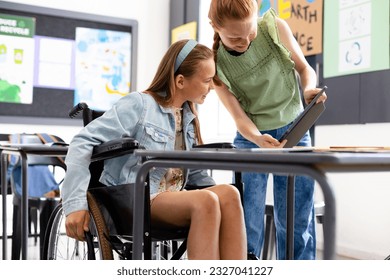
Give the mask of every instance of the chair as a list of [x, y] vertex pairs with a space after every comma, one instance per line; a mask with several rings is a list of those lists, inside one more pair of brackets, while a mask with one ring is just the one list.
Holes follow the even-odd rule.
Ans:
[[[40, 256], [42, 251], [44, 236], [48, 220], [54, 208], [59, 203], [59, 197], [47, 197], [40, 195], [29, 196], [28, 200], [30, 225], [29, 228], [30, 236], [35, 238], [36, 243], [39, 236]], [[46, 183], [44, 182], [49, 182], [58, 186], [62, 182], [57, 182], [55, 175], [59, 168], [65, 171], [66, 167], [62, 158], [54, 157], [28, 156], [28, 172], [37, 177], [33, 180], [29, 180], [29, 189], [38, 189]], [[20, 177], [19, 178], [18, 162], [10, 164], [11, 171], [10, 175], [10, 179], [13, 196], [13, 210], [12, 243], [11, 259], [19, 259], [21, 248], [21, 217], [20, 213], [21, 201], [20, 191], [17, 187]], [[10, 136], [19, 139], [19, 143], [30, 144], [43, 144], [40, 136], [44, 134], [14, 134]], [[55, 142], [64, 143], [62, 139], [56, 136], [50, 136]], [[31, 234], [33, 224], [35, 231]], [[39, 218], [39, 233], [38, 230], [38, 216]]]
[[[128, 184], [112, 187], [103, 186], [98, 180], [102, 169], [104, 160], [132, 152], [140, 147], [138, 142], [133, 139], [126, 138], [110, 141], [95, 147], [90, 164], [91, 179], [88, 186], [87, 198], [91, 216], [90, 231], [86, 233], [86, 242], [81, 242], [67, 237], [65, 233], [64, 216], [61, 203], [57, 206], [50, 219], [45, 238], [44, 247], [44, 257], [48, 259], [132, 259], [132, 220], [133, 212], [132, 206], [133, 184]], [[186, 255], [186, 240], [188, 233], [188, 228], [155, 228], [150, 221], [150, 208], [149, 185], [145, 184], [145, 194], [144, 243], [144, 259], [179, 259]], [[92, 110], [84, 103], [80, 103], [73, 108], [69, 114], [72, 118], [82, 111], [84, 126], [104, 113]]]

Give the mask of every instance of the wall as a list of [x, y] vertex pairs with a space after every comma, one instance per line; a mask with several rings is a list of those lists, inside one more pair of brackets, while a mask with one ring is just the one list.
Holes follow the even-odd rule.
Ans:
[[[390, 205], [389, 201], [390, 193], [390, 173], [356, 173], [354, 174], [330, 174], [329, 177], [333, 185], [335, 186], [334, 191], [336, 199], [337, 225], [337, 251], [340, 254], [360, 259], [383, 259], [390, 254], [390, 220], [388, 216], [390, 212]], [[329, 126], [325, 125], [317, 126], [315, 130], [316, 146], [347, 145], [357, 145], [390, 146], [390, 123], [377, 123], [375, 124], [349, 125], [333, 125]]]

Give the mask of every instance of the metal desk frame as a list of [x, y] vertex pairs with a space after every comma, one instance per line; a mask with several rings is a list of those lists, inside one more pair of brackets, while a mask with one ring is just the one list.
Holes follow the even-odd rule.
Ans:
[[[336, 219], [335, 198], [330, 184], [326, 175], [329, 172], [376, 172], [383, 171], [390, 172], [390, 153], [346, 153], [295, 151], [288, 150], [284, 151], [268, 151], [256, 149], [252, 150], [208, 150], [176, 151], [158, 151], [138, 150], [134, 153], [144, 161], [136, 176], [134, 195], [134, 213], [133, 226], [134, 232], [133, 259], [142, 259], [144, 200], [144, 187], [148, 173], [152, 168], [161, 167], [173, 167], [241, 171], [284, 174], [285, 175], [304, 175], [312, 177], [319, 185], [323, 193], [325, 203], [324, 228], [324, 259], [334, 259], [335, 255], [336, 227]], [[293, 192], [288, 191], [288, 200], [291, 206], [294, 202]], [[293, 215], [287, 215], [288, 226], [293, 224]], [[286, 241], [290, 242], [294, 239], [291, 231]]]
[[20, 157], [21, 161], [21, 182], [22, 186], [21, 203], [21, 223], [22, 237], [21, 244], [22, 260], [27, 260], [28, 226], [28, 194], [27, 178], [28, 174], [27, 170], [28, 162], [28, 155], [41, 156], [47, 156], [51, 157], [58, 156], [62, 156], [66, 155], [68, 148], [65, 146], [60, 146], [52, 145], [50, 146], [42, 144], [30, 144], [26, 145], [18, 144], [13, 145], [0, 145], [1, 157], [1, 179], [2, 199], [3, 235], [2, 242], [3, 247], [2, 252], [2, 257], [5, 261], [7, 257], [7, 197], [7, 190], [7, 182], [6, 178], [8, 164], [7, 155], [16, 155]]

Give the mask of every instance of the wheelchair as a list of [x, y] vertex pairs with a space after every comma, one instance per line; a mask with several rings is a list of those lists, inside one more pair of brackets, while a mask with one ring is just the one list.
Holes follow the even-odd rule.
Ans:
[[[132, 248], [133, 184], [128, 184], [110, 187], [102, 185], [98, 180], [103, 167], [104, 160], [131, 153], [136, 149], [141, 148], [138, 142], [131, 138], [126, 138], [110, 141], [94, 148], [90, 166], [91, 178], [88, 189], [87, 198], [91, 219], [88, 232], [85, 233], [85, 242], [78, 241], [67, 236], [65, 229], [65, 217], [61, 203], [55, 208], [49, 220], [45, 236], [43, 251], [43, 259], [54, 260], [90, 260], [101, 259], [105, 260], [120, 259], [132, 259]], [[150, 206], [149, 185], [145, 184], [145, 203], [143, 259], [152, 260], [177, 259], [186, 259], [186, 240], [189, 228], [154, 228], [150, 220]], [[92, 110], [84, 103], [79, 103], [68, 113], [72, 119], [81, 112], [84, 126], [96, 118], [100, 117], [104, 112]], [[208, 147], [233, 148], [231, 143], [214, 143]], [[241, 194], [242, 194], [242, 187], [238, 187]], [[200, 146], [204, 149], [208, 144]]]

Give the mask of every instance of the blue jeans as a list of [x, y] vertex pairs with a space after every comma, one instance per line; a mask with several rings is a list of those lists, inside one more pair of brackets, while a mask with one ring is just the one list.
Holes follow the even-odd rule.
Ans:
[[[295, 202], [294, 245], [294, 259], [299, 259], [310, 260], [316, 258], [316, 238], [314, 208], [314, 179], [303, 176], [295, 176]], [[253, 253], [259, 257], [264, 240], [264, 216], [268, 174], [252, 173], [247, 173], [243, 172], [242, 177], [244, 185], [244, 208], [248, 247], [248, 253]], [[287, 177], [274, 175], [274, 184], [273, 188], [274, 196], [274, 218], [276, 230], [276, 249], [277, 259], [286, 259], [286, 195]], [[241, 134], [237, 133], [234, 142], [237, 148], [258, 148], [255, 144], [244, 138]], [[289, 125], [278, 129], [267, 131], [261, 131], [262, 135], [266, 133], [271, 135], [278, 140], [289, 126]], [[301, 140], [299, 146], [311, 146], [311, 139], [308, 132]]]

